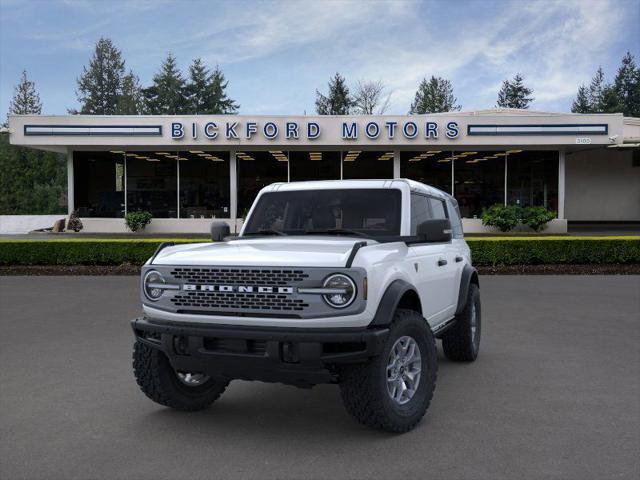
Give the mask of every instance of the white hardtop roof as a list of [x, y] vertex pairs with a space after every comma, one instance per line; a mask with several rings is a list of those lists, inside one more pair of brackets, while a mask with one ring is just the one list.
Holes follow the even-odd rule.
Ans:
[[410, 190], [432, 195], [443, 198], [450, 197], [450, 195], [438, 189], [410, 179], [400, 178], [398, 179], [378, 179], [356, 180], [334, 180], [312, 181], [284, 182], [274, 183], [263, 188], [262, 192], [289, 191], [338, 189], [342, 188], [346, 189], [401, 188], [401, 185], [407, 185]]

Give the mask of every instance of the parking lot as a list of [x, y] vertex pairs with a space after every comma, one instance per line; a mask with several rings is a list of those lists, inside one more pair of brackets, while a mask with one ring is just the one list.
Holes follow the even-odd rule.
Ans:
[[480, 357], [474, 364], [455, 364], [441, 357], [435, 398], [425, 418], [412, 433], [396, 436], [362, 428], [344, 412], [336, 386], [320, 386], [308, 391], [287, 386], [237, 381], [207, 412], [176, 413], [152, 403], [138, 389], [131, 371], [132, 334], [127, 320], [140, 313], [137, 277], [0, 277], [0, 478], [11, 479], [338, 478], [567, 479], [640, 478], [640, 276], [506, 276], [480, 278], [484, 320]]

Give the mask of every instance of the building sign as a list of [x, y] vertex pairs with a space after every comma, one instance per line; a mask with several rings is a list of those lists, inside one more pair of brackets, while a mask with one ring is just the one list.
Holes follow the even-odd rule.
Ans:
[[[202, 136], [209, 140], [215, 140], [222, 137], [228, 140], [250, 140], [257, 135], [269, 141], [280, 140], [297, 140], [303, 137], [308, 140], [315, 140], [320, 138], [323, 132], [320, 123], [312, 121], [303, 122], [291, 121], [286, 121], [281, 124], [271, 121], [260, 123], [255, 121], [197, 122], [193, 121], [189, 123], [179, 122], [171, 122], [171, 139], [180, 140], [185, 138], [196, 139]], [[340, 139], [345, 140], [357, 140], [363, 136], [371, 140], [382, 137], [388, 140], [392, 140], [399, 136], [409, 140], [418, 138], [431, 139], [437, 139], [442, 135], [449, 139], [454, 139], [459, 136], [460, 130], [458, 123], [451, 120], [441, 127], [436, 121], [418, 121], [408, 120], [403, 122], [393, 121], [369, 121], [365, 123], [361, 123], [354, 121], [341, 121], [337, 125], [340, 129]]]

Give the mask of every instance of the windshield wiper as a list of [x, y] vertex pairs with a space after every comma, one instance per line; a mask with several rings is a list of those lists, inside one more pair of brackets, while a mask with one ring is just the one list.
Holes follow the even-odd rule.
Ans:
[[251, 235], [269, 235], [282, 236], [286, 236], [287, 234], [281, 231], [272, 229], [263, 229], [253, 232], [248, 232], [244, 233], [244, 236]]
[[303, 232], [308, 235], [318, 234], [341, 235], [349, 235], [367, 238], [370, 237], [364, 233], [353, 230], [340, 228], [334, 228], [330, 229], [306, 230], [308, 231]]

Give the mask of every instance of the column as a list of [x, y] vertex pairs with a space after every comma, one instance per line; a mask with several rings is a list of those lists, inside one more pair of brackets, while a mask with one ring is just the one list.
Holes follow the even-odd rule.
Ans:
[[73, 151], [67, 148], [67, 184], [68, 206], [68, 212], [69, 216], [75, 209], [74, 176]]
[[394, 150], [393, 165], [393, 178], [400, 178], [401, 176], [401, 168], [400, 155], [400, 151], [398, 150]]
[[230, 214], [230, 218], [234, 223], [237, 219], [237, 184], [238, 186], [237, 177], [237, 170], [236, 151], [231, 149], [230, 154]]
[[565, 159], [566, 153], [564, 148], [559, 151], [559, 160], [558, 167], [559, 165], [558, 178], [558, 219], [565, 219]]

